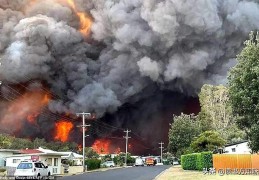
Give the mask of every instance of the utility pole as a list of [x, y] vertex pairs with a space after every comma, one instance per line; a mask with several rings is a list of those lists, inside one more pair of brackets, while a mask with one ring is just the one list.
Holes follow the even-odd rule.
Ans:
[[83, 133], [83, 172], [85, 172], [85, 136], [86, 138], [85, 132], [85, 128], [90, 126], [89, 124], [85, 124], [85, 117], [87, 117], [91, 116], [91, 113], [87, 113], [83, 112], [81, 113], [77, 113], [77, 117], [78, 116], [82, 115], [82, 119], [83, 121], [82, 125]]
[[[2, 81], [0, 79], [0, 85], [2, 85]], [[1, 61], [0, 63], [0, 67], [2, 65]], [[0, 60], [2, 60], [1, 57]]]
[[160, 144], [161, 154], [161, 162], [162, 164], [162, 160], [163, 148], [164, 148], [163, 145], [164, 144], [161, 140], [161, 143], [157, 143]]
[[128, 146], [128, 139], [132, 137], [130, 137], [128, 136], [129, 131], [130, 132], [132, 132], [127, 129], [128, 130], [124, 131], [126, 134], [127, 135], [123, 137], [126, 139], [126, 148], [125, 161], [125, 168], [127, 165], [127, 160]]

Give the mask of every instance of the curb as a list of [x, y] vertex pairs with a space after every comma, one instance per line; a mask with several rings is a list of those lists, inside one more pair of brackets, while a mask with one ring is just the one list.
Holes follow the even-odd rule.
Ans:
[[55, 178], [59, 178], [71, 176], [77, 175], [90, 173], [99, 172], [103, 172], [111, 170], [121, 169], [124, 168], [129, 168], [127, 167], [118, 167], [114, 168], [108, 168], [98, 169], [90, 171], [82, 172], [77, 173], [69, 174], [56, 175]]
[[161, 176], [167, 171], [172, 167], [170, 167], [166, 169], [156, 176], [153, 180], [158, 180], [160, 176]]

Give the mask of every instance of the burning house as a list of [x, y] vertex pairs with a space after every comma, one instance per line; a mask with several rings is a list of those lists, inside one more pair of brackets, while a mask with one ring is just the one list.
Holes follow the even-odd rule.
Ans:
[[82, 121], [74, 115], [78, 112], [94, 112], [96, 116], [95, 120], [89, 120], [92, 125], [86, 132], [90, 135], [87, 139], [87, 145], [95, 147], [99, 151], [115, 151], [124, 148], [123, 144], [124, 140], [117, 138], [123, 136], [123, 129], [128, 128], [132, 130], [132, 151], [139, 153], [153, 150], [158, 141], [167, 139], [168, 128], [174, 114], [182, 113], [197, 113], [199, 109], [197, 94], [204, 83], [217, 84], [226, 84], [226, 76], [228, 69], [234, 65], [236, 54], [241, 50], [243, 42], [251, 30], [258, 29], [259, 6], [257, 0], [234, 0], [230, 1], [218, 0], [191, 0], [187, 1], [171, 0], [25, 0], [0, 0], [0, 78], [2, 82], [0, 94], [0, 132], [7, 133], [20, 137], [32, 138], [39, 137], [49, 140], [70, 141], [81, 142], [82, 131], [78, 126]]

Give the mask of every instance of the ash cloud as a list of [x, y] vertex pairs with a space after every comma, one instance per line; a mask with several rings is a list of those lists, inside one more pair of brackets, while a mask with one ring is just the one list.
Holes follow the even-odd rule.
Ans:
[[0, 76], [5, 83], [14, 84], [27, 82], [34, 79], [47, 82], [50, 89], [58, 98], [53, 99], [49, 106], [50, 111], [61, 113], [67, 111], [74, 113], [79, 111], [96, 112], [99, 118], [108, 113], [116, 112], [118, 108], [127, 103], [133, 103], [146, 98], [145, 89], [155, 84], [156, 88], [162, 90], [176, 91], [187, 95], [196, 96], [201, 86], [205, 83], [211, 83], [216, 84], [225, 82], [227, 70], [234, 63], [234, 59], [241, 48], [250, 31], [258, 29], [259, 5], [257, 1], [241, 0], [226, 1], [222, 0], [129, 0], [75, 0], [76, 5], [80, 11], [86, 12], [92, 16], [94, 22], [91, 29], [92, 33], [88, 37], [84, 37], [78, 30], [80, 26], [79, 18], [65, 0], [18, 0], [12, 1], [0, 0], [0, 55], [2, 63], [0, 70]]

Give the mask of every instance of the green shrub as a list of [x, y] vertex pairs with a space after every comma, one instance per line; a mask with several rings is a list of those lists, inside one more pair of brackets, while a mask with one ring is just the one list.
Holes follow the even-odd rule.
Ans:
[[85, 162], [85, 163], [87, 166], [87, 170], [90, 170], [99, 169], [101, 164], [101, 160], [95, 159], [87, 159]]
[[212, 167], [213, 167], [213, 163], [212, 152], [202, 152], [201, 155], [201, 159], [202, 167], [201, 171], [203, 168], [208, 168], [208, 169]]
[[4, 168], [0, 168], [0, 172], [5, 172], [7, 170]]
[[186, 170], [197, 170], [202, 171], [204, 167], [205, 168], [209, 168], [213, 167], [212, 156], [212, 152], [203, 152], [201, 153], [197, 153], [182, 155], [181, 158], [181, 164], [183, 169]]
[[181, 158], [181, 164], [183, 169], [186, 170], [196, 170], [197, 154], [199, 153], [194, 153], [192, 154], [182, 155]]
[[196, 170], [202, 171], [201, 170], [203, 169], [202, 165], [203, 166], [201, 155], [201, 153], [199, 153], [197, 154], [196, 165]]

